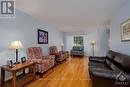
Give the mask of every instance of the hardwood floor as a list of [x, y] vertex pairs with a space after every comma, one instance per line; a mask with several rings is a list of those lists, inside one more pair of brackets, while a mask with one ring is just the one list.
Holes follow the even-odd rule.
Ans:
[[81, 57], [77, 57], [73, 58], [70, 58], [60, 64], [55, 67], [54, 68], [53, 70], [49, 70], [47, 73], [43, 75], [43, 77], [37, 80], [32, 82], [25, 86], [26, 87], [91, 87], [91, 80], [89, 78], [88, 67], [87, 63], [88, 65], [88, 59], [87, 57], [79, 58]]

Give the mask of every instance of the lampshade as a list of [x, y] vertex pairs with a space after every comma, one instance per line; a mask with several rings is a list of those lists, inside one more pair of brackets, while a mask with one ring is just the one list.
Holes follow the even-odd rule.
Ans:
[[22, 41], [12, 41], [10, 47], [12, 49], [16, 49], [23, 48], [23, 46], [21, 42]]
[[95, 45], [95, 41], [91, 41], [91, 43], [90, 41], [91, 45]]

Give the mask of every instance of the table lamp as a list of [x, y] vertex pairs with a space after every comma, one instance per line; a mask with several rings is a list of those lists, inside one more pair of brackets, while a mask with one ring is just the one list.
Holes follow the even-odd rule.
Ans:
[[94, 49], [95, 41], [91, 41], [90, 43], [92, 46], [92, 53], [94, 57]]
[[23, 46], [21, 42], [22, 41], [12, 41], [10, 47], [11, 49], [15, 49], [16, 51], [16, 60], [15, 64], [19, 63], [18, 60], [18, 49], [23, 48]]

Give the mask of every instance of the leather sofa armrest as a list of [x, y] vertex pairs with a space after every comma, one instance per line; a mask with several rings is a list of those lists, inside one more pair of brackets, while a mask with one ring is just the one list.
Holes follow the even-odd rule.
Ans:
[[128, 81], [130, 82], [130, 73], [126, 73], [125, 76], [126, 76]]
[[105, 62], [106, 57], [96, 57], [90, 56], [89, 59], [89, 61], [93, 61], [100, 62]]
[[[113, 80], [117, 80], [118, 77], [121, 72], [118, 72], [110, 70], [98, 69], [94, 69], [96, 70], [92, 70], [91, 74], [93, 74], [91, 75], [97, 78], [100, 78]], [[123, 72], [124, 75], [126, 79], [126, 81], [130, 82], [130, 74], [129, 73], [125, 73]]]
[[118, 73], [114, 71], [110, 70], [98, 69], [94, 69], [94, 71], [93, 69], [91, 73], [92, 75], [93, 76], [99, 78], [109, 79], [114, 80], [116, 80], [117, 76], [119, 73], [118, 71]]

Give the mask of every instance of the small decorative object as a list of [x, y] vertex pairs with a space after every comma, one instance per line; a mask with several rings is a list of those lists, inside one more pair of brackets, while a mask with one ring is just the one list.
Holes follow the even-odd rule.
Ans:
[[48, 44], [48, 32], [40, 29], [38, 29], [38, 44]]
[[16, 63], [15, 61], [16, 64], [19, 63], [18, 60], [18, 49], [23, 48], [23, 46], [21, 42], [22, 41], [12, 41], [10, 47], [11, 49], [15, 49], [16, 51]]
[[90, 43], [92, 46], [92, 54], [94, 57], [94, 51], [95, 41], [91, 41]]
[[124, 21], [121, 25], [121, 40], [124, 41], [130, 41], [130, 17], [128, 20]]
[[10, 65], [9, 65], [11, 69], [12, 67], [13, 69], [14, 65], [12, 61], [11, 59], [10, 61]]
[[7, 65], [11, 68], [15, 67], [14, 66], [13, 61], [12, 60], [8, 60], [7, 62], [8, 64]]
[[22, 57], [21, 60], [22, 63], [26, 62], [26, 58], [24, 57]]
[[11, 68], [15, 67], [14, 66], [13, 62], [10, 58], [8, 61], [7, 59], [7, 65]]

